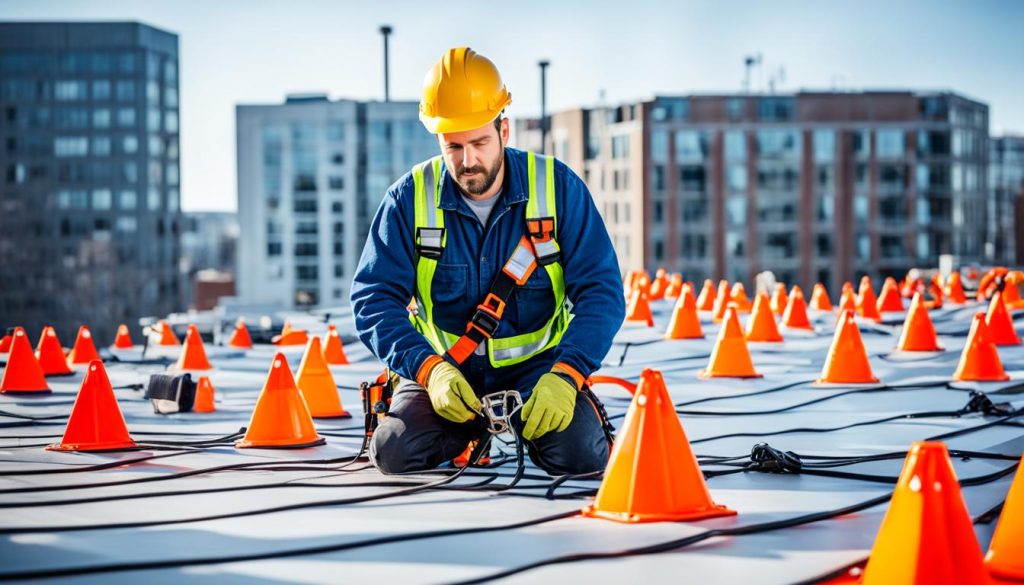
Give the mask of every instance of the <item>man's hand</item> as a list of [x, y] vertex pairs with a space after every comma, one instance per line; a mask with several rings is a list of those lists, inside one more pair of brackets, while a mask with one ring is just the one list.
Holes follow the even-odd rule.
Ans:
[[539, 438], [551, 431], [562, 432], [570, 425], [574, 412], [577, 390], [574, 386], [555, 373], [548, 373], [541, 376], [533, 390], [531, 396], [522, 408], [521, 415], [525, 422], [523, 437], [528, 440]]
[[436, 413], [447, 420], [457, 423], [463, 423], [474, 419], [481, 409], [481, 404], [467, 380], [457, 368], [446, 361], [438, 361], [430, 370], [425, 387]]

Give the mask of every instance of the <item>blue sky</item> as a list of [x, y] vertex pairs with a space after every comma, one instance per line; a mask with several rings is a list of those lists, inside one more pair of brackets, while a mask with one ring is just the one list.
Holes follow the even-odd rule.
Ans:
[[647, 97], [658, 93], [729, 92], [741, 89], [744, 55], [761, 52], [765, 76], [784, 67], [786, 81], [776, 86], [779, 91], [806, 89], [952, 89], [990, 104], [993, 132], [1024, 133], [1024, 34], [1024, 2], [995, 0], [805, 1], [533, 1], [476, 3], [391, 1], [245, 0], [0, 0], [0, 20], [137, 20], [177, 33], [180, 41], [183, 206], [186, 210], [235, 209], [234, 104], [278, 102], [290, 92], [323, 91], [334, 97], [373, 99], [383, 96], [381, 41], [376, 27], [386, 22], [396, 28], [391, 40], [391, 92], [394, 99], [417, 99], [423, 76], [430, 64], [449, 46], [470, 45], [499, 65], [514, 98], [510, 116], [535, 115], [539, 112], [539, 58], [550, 59], [548, 96], [552, 110], [596, 103], [603, 92], [608, 103]]

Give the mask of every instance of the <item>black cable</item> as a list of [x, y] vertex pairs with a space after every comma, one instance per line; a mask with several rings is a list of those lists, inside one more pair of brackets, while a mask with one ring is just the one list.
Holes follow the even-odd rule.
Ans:
[[[837, 509], [812, 513], [785, 519], [729, 528], [711, 529], [701, 533], [685, 537], [619, 551], [580, 553], [559, 556], [541, 560], [471, 579], [453, 582], [462, 585], [484, 583], [522, 573], [539, 567], [590, 560], [631, 557], [670, 551], [692, 545], [718, 536], [735, 536], [760, 533], [807, 524], [861, 511], [889, 501], [892, 495], [888, 493], [877, 497]], [[979, 485], [993, 481], [1011, 474], [1017, 469], [1017, 464], [1006, 469], [960, 482], [961, 486]]]

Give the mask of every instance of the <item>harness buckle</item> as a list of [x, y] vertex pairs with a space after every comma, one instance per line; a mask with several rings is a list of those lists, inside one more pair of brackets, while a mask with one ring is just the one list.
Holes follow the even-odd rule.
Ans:
[[560, 261], [560, 252], [554, 239], [553, 235], [555, 227], [555, 221], [554, 217], [549, 216], [547, 217], [535, 218], [527, 219], [527, 232], [533, 245], [536, 258], [538, 265], [544, 266]]
[[443, 251], [443, 247], [442, 243], [444, 238], [445, 228], [417, 227], [415, 237], [415, 250], [421, 256], [436, 260], [440, 258]]
[[500, 322], [500, 317], [491, 312], [490, 308], [480, 304], [470, 321], [467, 330], [474, 328], [478, 330], [485, 338], [491, 338], [498, 327]]
[[550, 216], [546, 217], [536, 218], [526, 220], [528, 233], [531, 239], [534, 243], [547, 241], [551, 239], [554, 231], [554, 218]]

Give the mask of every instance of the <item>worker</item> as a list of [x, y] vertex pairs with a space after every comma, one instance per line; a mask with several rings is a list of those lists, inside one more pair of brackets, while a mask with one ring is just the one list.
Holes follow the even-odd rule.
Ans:
[[369, 459], [384, 474], [428, 470], [459, 456], [482, 432], [481, 396], [497, 391], [517, 389], [525, 403], [511, 421], [534, 463], [552, 475], [588, 473], [602, 470], [607, 462], [611, 435], [601, 406], [585, 384], [589, 375], [598, 368], [624, 318], [625, 309], [616, 255], [604, 224], [584, 182], [560, 160], [508, 147], [510, 122], [502, 114], [512, 100], [494, 63], [467, 47], [449, 49], [426, 75], [418, 117], [438, 141], [441, 155], [417, 165], [389, 188], [374, 218], [350, 290], [356, 328], [361, 341], [399, 377], [389, 410], [370, 440]]

